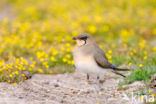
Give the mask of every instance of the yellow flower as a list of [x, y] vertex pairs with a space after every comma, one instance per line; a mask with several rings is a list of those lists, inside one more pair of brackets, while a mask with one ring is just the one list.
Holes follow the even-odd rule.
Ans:
[[51, 74], [53, 74], [53, 71], [48, 72]]
[[74, 61], [72, 59], [72, 65], [74, 65]]
[[141, 64], [139, 64], [139, 67], [143, 67], [143, 65]]
[[40, 52], [39, 50], [36, 54], [37, 58], [39, 58], [43, 57], [44, 53], [45, 52]]
[[156, 35], [156, 29], [155, 27], [152, 31], [152, 34], [155, 35]]
[[109, 50], [108, 53], [111, 54], [112, 52], [112, 50]]
[[112, 60], [107, 60], [111, 63], [112, 63]]
[[78, 35], [78, 32], [77, 31], [73, 31], [72, 34], [73, 37]]
[[132, 63], [131, 62], [127, 65], [131, 66]]
[[34, 64], [31, 64], [30, 67], [33, 68], [34, 68]]
[[135, 54], [132, 52], [131, 51], [130, 56], [133, 56]]
[[61, 47], [61, 51], [65, 51], [65, 48], [63, 47]]
[[68, 60], [70, 61], [67, 61], [68, 64], [72, 64], [72, 61]]
[[153, 97], [156, 96], [155, 92], [154, 94], [152, 94]]
[[36, 63], [36, 61], [33, 61], [34, 66]]
[[112, 56], [109, 55], [107, 58], [110, 60], [111, 58], [112, 60]]
[[151, 92], [151, 90], [148, 90], [149, 95]]
[[123, 29], [120, 34], [120, 38], [121, 37], [127, 40], [129, 38], [131, 34], [129, 33], [130, 32], [125, 29]]
[[144, 60], [148, 59], [147, 58], [147, 56], [144, 56]]
[[14, 66], [17, 70], [18, 66], [17, 65]]
[[103, 20], [101, 16], [97, 15], [95, 15], [95, 21], [98, 23], [102, 22], [102, 20]]
[[13, 75], [12, 74], [9, 75], [12, 79]]
[[38, 72], [43, 73], [43, 70], [42, 69], [38, 69]]
[[53, 56], [51, 56], [51, 61], [56, 61], [55, 57]]
[[19, 58], [16, 59], [16, 64], [20, 63], [19, 62]]
[[154, 48], [153, 46], [153, 51], [155, 51], [156, 53], [156, 45]]
[[68, 43], [65, 44], [66, 47], [70, 47], [70, 44]]
[[64, 61], [62, 62], [67, 62], [67, 59], [65, 58], [61, 59]]
[[27, 70], [26, 69], [26, 67], [23, 67], [23, 71]]
[[45, 66], [48, 70], [49, 66], [49, 65], [45, 65]]
[[141, 100], [145, 98], [144, 97], [142, 94], [140, 97]]
[[17, 83], [14, 83], [14, 85], [17, 85]]
[[106, 53], [106, 57], [110, 56], [108, 55], [110, 54]]
[[41, 63], [45, 66], [49, 63], [46, 62]]
[[75, 28], [79, 27], [80, 23], [76, 22], [71, 25]]
[[9, 83], [12, 81], [8, 80], [8, 84]]
[[54, 56], [58, 54], [58, 51], [57, 50], [53, 50], [52, 53]]
[[65, 54], [67, 55], [64, 57], [69, 58], [72, 56], [70, 54]]
[[11, 52], [9, 52], [9, 56], [13, 56], [13, 53]]
[[66, 52], [70, 52], [71, 50], [68, 48], [67, 47]]
[[145, 46], [145, 41], [141, 41], [139, 44], [140, 49], [141, 48], [144, 48]]
[[118, 98], [114, 98], [115, 101], [118, 101]]
[[45, 60], [42, 58], [41, 57], [40, 62], [43, 62]]
[[48, 54], [45, 54], [45, 58], [48, 58]]
[[19, 70], [22, 70], [22, 67], [18, 67]]
[[94, 25], [90, 25], [88, 28], [89, 32], [91, 33], [95, 33], [97, 29], [96, 28]]
[[22, 74], [22, 77], [26, 76], [24, 75], [26, 74]]
[[32, 68], [29, 68], [30, 73], [32, 70]]
[[1, 68], [4, 64], [4, 59], [0, 61], [0, 66]]
[[144, 55], [147, 55], [147, 51], [144, 51]]
[[19, 74], [18, 71], [15, 71], [15, 74], [18, 75]]

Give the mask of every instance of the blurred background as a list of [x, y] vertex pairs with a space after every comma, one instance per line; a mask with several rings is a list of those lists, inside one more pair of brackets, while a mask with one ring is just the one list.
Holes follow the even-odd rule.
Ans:
[[[152, 73], [156, 73], [156, 53], [156, 0], [88, 0], [1, 0], [0, 5], [0, 50], [0, 81], [14, 82], [18, 82], [25, 79], [24, 75], [19, 73], [22, 71], [28, 71], [32, 73], [42, 73], [51, 74], [69, 72], [74, 72], [72, 67], [74, 63], [72, 59], [72, 51], [76, 43], [72, 40], [72, 37], [77, 35], [80, 33], [89, 33], [95, 37], [97, 42], [101, 48], [105, 51], [106, 55], [111, 63], [122, 66], [125, 65], [134, 69], [133, 77], [138, 76], [131, 80], [143, 80], [150, 77]], [[140, 71], [140, 69], [144, 69], [144, 71]]]

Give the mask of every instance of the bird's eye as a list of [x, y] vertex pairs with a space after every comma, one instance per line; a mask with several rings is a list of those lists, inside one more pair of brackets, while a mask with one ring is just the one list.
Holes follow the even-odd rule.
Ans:
[[87, 37], [82, 37], [79, 39], [83, 40], [87, 40], [88, 37], [86, 36]]

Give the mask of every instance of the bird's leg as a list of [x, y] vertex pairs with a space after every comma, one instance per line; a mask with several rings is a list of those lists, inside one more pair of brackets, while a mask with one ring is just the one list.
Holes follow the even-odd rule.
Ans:
[[87, 72], [87, 80], [89, 80], [89, 74]]
[[97, 83], [98, 85], [99, 83], [99, 78], [100, 80], [99, 74], [96, 79]]
[[92, 84], [92, 81], [88, 79], [90, 79], [90, 77], [88, 73], [87, 74], [87, 80], [88, 84]]
[[97, 76], [97, 80], [101, 79], [99, 78], [101, 77]]
[[100, 77], [98, 74], [96, 77], [96, 82], [99, 86], [99, 81]]
[[100, 76], [98, 75], [96, 79], [97, 79], [97, 86], [99, 90], [103, 90], [103, 84], [105, 80], [101, 80]]
[[100, 80], [100, 78], [101, 77], [97, 76], [97, 81], [102, 84], [102, 82], [103, 84], [105, 80]]

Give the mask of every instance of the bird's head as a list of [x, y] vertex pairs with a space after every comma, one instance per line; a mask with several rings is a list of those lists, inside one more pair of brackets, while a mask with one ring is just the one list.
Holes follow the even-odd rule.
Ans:
[[94, 43], [94, 39], [93, 38], [90, 34], [86, 33], [82, 33], [80, 34], [76, 37], [73, 37], [73, 40], [76, 40], [78, 46], [86, 45], [89, 44], [93, 44]]

